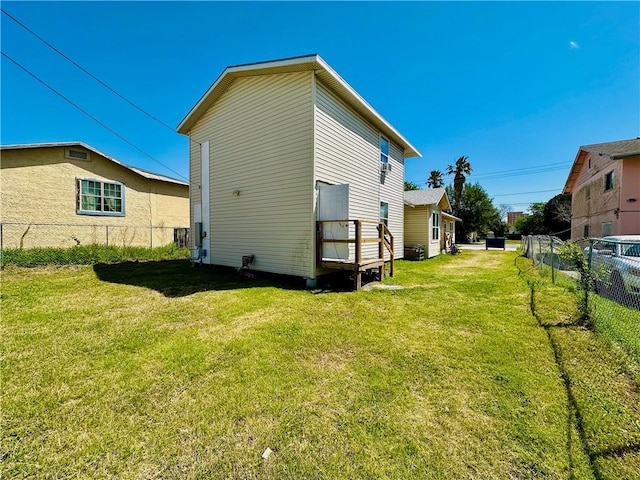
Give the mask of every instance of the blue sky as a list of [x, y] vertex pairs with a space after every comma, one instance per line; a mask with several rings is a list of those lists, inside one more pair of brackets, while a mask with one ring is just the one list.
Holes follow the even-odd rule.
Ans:
[[[422, 159], [408, 159], [404, 178], [422, 185], [432, 169], [444, 170], [461, 155], [467, 155], [474, 170], [468, 181], [481, 183], [497, 204], [507, 204], [520, 211], [533, 201], [545, 201], [561, 191], [579, 145], [634, 138], [640, 135], [640, 2], [602, 2], [392, 2], [231, 2], [3, 2], [1, 7], [111, 87], [174, 128], [226, 66], [314, 53], [318, 53], [358, 92], [424, 154]], [[4, 144], [81, 140], [124, 162], [163, 174], [188, 176], [187, 138], [159, 125], [121, 100], [55, 53], [3, 14], [1, 22], [2, 51], [155, 159], [159, 164], [94, 122], [3, 57], [1, 65], [1, 116], [0, 141]]]

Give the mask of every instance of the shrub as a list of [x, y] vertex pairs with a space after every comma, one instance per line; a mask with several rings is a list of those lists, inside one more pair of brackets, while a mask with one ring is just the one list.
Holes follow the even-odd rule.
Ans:
[[58, 248], [54, 247], [23, 249], [18, 248], [12, 249], [2, 249], [0, 256], [0, 264], [3, 268], [8, 265], [23, 267], [32, 267], [50, 265], [87, 265], [99, 263], [118, 263], [128, 261], [153, 261], [183, 259], [189, 258], [189, 250], [170, 244], [160, 247], [151, 248], [147, 247], [123, 247], [92, 244], [90, 245], [77, 245], [70, 248]]

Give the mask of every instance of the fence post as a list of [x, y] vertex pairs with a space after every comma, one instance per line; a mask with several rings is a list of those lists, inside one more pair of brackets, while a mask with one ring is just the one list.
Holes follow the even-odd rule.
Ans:
[[550, 238], [550, 245], [551, 263], [552, 283], [555, 284], [556, 282], [555, 261], [553, 245], [553, 241], [552, 237], [548, 237]]
[[[593, 284], [593, 279], [588, 279], [582, 282], [585, 288], [585, 313], [589, 313], [589, 291]], [[589, 238], [589, 244], [588, 267], [588, 275], [592, 276], [592, 267], [593, 245], [593, 240]]]
[[539, 256], [539, 261], [540, 271], [541, 275], [543, 273], [542, 248], [542, 240], [540, 236], [537, 236], [538, 240]]

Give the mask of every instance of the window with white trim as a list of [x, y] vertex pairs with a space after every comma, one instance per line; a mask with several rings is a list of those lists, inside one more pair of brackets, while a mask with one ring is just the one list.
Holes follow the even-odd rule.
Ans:
[[382, 136], [380, 136], [380, 160], [382, 164], [388, 164], [389, 160], [389, 141], [385, 138]]
[[124, 195], [124, 184], [117, 182], [105, 182], [100, 180], [90, 179], [77, 179], [77, 204], [76, 206], [78, 214], [103, 215], [124, 216], [125, 212]]
[[432, 240], [439, 240], [440, 236], [440, 230], [439, 213], [433, 211], [432, 216]]
[[386, 202], [380, 202], [380, 222], [384, 223], [387, 227], [388, 225], [388, 203]]

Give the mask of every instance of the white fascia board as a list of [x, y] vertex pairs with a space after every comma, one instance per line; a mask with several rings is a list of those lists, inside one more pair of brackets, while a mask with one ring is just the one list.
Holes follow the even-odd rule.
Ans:
[[331, 76], [344, 91], [347, 96], [364, 110], [365, 115], [381, 126], [384, 133], [399, 140], [409, 157], [422, 157], [421, 153], [401, 134], [392, 126], [330, 66], [317, 54], [265, 62], [253, 63], [227, 67], [184, 118], [178, 126], [177, 131], [183, 134], [188, 134], [192, 118], [220, 85], [229, 77], [233, 78], [243, 76], [252, 72], [257, 74], [261, 71], [272, 70], [277, 74], [279, 69], [286, 71], [287, 67], [293, 67], [306, 64], [314, 70], [322, 70]]
[[311, 56], [295, 57], [295, 58], [264, 62], [253, 63], [227, 67], [222, 73], [202, 96], [196, 104], [188, 113], [177, 127], [179, 133], [187, 134], [188, 130], [184, 127], [189, 121], [193, 114], [195, 114], [201, 106], [208, 98], [213, 91], [220, 85], [227, 76], [248, 72], [262, 70], [268, 68], [283, 68], [299, 64], [317, 62], [319, 58], [318, 55], [309, 55]]
[[401, 134], [390, 124], [354, 89], [334, 70], [320, 57], [318, 55], [317, 60], [324, 70], [332, 76], [354, 99], [364, 107], [368, 114], [376, 119], [403, 142], [404, 142], [410, 151], [416, 155], [410, 155], [422, 158], [422, 154]]

